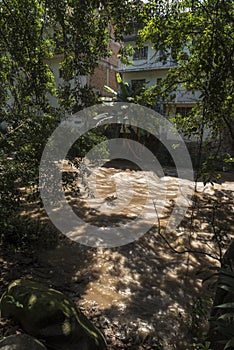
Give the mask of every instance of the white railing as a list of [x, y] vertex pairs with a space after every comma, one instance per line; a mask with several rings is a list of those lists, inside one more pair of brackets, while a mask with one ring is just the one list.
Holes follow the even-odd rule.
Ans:
[[201, 92], [199, 91], [188, 91], [184, 89], [178, 89], [171, 95], [173, 95], [174, 93], [175, 97], [173, 100], [173, 102], [178, 103], [187, 103], [191, 102], [192, 103], [197, 102], [197, 101], [200, 96]]
[[129, 71], [139, 71], [146, 70], [165, 69], [177, 66], [176, 65], [176, 63], [171, 59], [169, 59], [165, 62], [160, 61], [156, 59], [152, 60], [137, 60], [133, 61], [133, 63], [129, 65], [121, 64], [123, 63], [119, 62], [119, 71], [125, 72]]

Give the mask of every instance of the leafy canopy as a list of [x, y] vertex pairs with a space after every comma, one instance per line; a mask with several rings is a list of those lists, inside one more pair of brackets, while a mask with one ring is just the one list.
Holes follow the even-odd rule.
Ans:
[[[19, 188], [31, 186], [36, 189], [38, 177], [38, 168], [42, 151], [49, 136], [65, 113], [70, 113], [96, 102], [95, 95], [86, 87], [81, 86], [80, 77], [92, 73], [101, 58], [110, 55], [109, 43], [113, 34], [109, 29], [111, 22], [115, 30], [116, 39], [121, 39], [122, 33], [130, 31], [133, 14], [139, 1], [95, 0], [0, 0], [0, 7], [0, 153], [0, 167], [1, 177], [0, 190], [1, 194], [0, 217], [1, 227], [14, 230], [11, 218], [13, 212], [21, 202], [22, 194]], [[55, 84], [55, 76], [54, 63], [58, 63], [63, 78], [59, 84]]]
[[[232, 0], [185, 0], [157, 1], [149, 0], [145, 6], [143, 15], [144, 21], [144, 27], [140, 32], [140, 36], [143, 41], [150, 40], [156, 50], [162, 51], [165, 55], [172, 54], [173, 58], [177, 63], [177, 67], [171, 69], [164, 85], [164, 91], [172, 91], [179, 84], [183, 84], [186, 89], [191, 91], [196, 90], [201, 90], [200, 102], [197, 106], [197, 113], [194, 113], [193, 122], [195, 126], [202, 124], [211, 128], [214, 132], [218, 132], [226, 126], [233, 141], [234, 139], [234, 131], [233, 127], [234, 115], [234, 4]], [[186, 128], [186, 122], [183, 126]]]

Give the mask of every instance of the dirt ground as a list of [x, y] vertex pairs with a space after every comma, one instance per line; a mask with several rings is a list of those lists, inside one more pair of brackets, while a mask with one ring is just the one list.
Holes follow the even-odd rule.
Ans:
[[[54, 249], [39, 249], [29, 253], [3, 251], [0, 262], [1, 268], [1, 291], [13, 279], [25, 277], [50, 284], [71, 297], [83, 311], [101, 330], [105, 335], [110, 349], [147, 349], [184, 350], [195, 349], [192, 344], [205, 328], [202, 323], [208, 316], [212, 291], [209, 286], [202, 284], [202, 271], [209, 271], [209, 266], [219, 266], [220, 250], [217, 244], [217, 237], [222, 237], [225, 244], [222, 248], [224, 252], [233, 235], [234, 221], [234, 173], [223, 173], [219, 183], [203, 185], [200, 181], [197, 185], [197, 191], [191, 199], [183, 197], [185, 201], [189, 201], [190, 207], [178, 228], [170, 231], [165, 229], [178, 194], [179, 182], [174, 169], [167, 169], [167, 175], [160, 179], [149, 172], [152, 186], [148, 192], [142, 179], [145, 175], [139, 170], [126, 167], [122, 169], [110, 166], [94, 169], [95, 174], [90, 181], [95, 183], [96, 198], [89, 199], [83, 190], [79, 194], [70, 192], [67, 197], [74, 211], [88, 222], [98, 226], [117, 225], [133, 219], [140, 214], [149, 196], [155, 199], [157, 204], [162, 197], [164, 202], [163, 208], [155, 216], [155, 206], [150, 206], [145, 219], [154, 220], [151, 229], [135, 241], [122, 246], [113, 248], [88, 247], [62, 236]], [[20, 327], [11, 321], [1, 320], [1, 336], [21, 332]], [[183, 178], [182, 184], [194, 189], [194, 184]], [[37, 209], [32, 215], [42, 215], [42, 210]], [[118, 210], [118, 201], [123, 202], [127, 203]]]

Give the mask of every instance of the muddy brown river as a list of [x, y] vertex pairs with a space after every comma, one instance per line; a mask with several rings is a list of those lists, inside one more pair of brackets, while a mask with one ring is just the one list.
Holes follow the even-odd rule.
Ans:
[[[143, 339], [150, 336], [157, 338], [165, 350], [179, 349], [178, 350], [192, 349], [193, 330], [196, 326], [194, 318], [194, 307], [201, 296], [205, 298], [206, 293], [198, 272], [207, 267], [217, 265], [218, 251], [216, 245], [210, 240], [213, 236], [212, 215], [215, 202], [220, 204], [217, 208], [215, 225], [226, 228], [233, 231], [234, 225], [233, 213], [234, 209], [233, 199], [234, 189], [233, 174], [223, 174], [222, 183], [204, 186], [201, 182], [197, 184], [196, 200], [191, 201], [190, 195], [194, 188], [194, 183], [186, 179], [177, 179], [175, 169], [165, 169], [166, 176], [161, 177], [150, 171], [144, 172], [126, 167], [123, 169], [110, 167], [93, 167], [88, 180], [89, 196], [82, 186], [79, 193], [68, 192], [67, 197], [74, 211], [87, 222], [98, 227], [112, 226], [117, 227], [142, 215], [142, 220], [150, 222], [151, 228], [131, 243], [113, 248], [91, 248], [75, 243], [62, 243], [54, 250], [41, 253], [39, 259], [41, 263], [47, 265], [50, 281], [62, 288], [67, 288], [71, 295], [84, 310], [89, 310], [93, 307], [97, 308], [107, 324], [102, 330], [108, 335], [108, 322], [113, 325], [118, 324], [136, 328], [136, 333]], [[179, 209], [189, 208], [177, 229], [165, 230], [172, 215], [176, 202]], [[120, 329], [120, 338], [125, 336]], [[156, 345], [148, 348], [158, 349]], [[198, 253], [206, 251], [208, 255]]]

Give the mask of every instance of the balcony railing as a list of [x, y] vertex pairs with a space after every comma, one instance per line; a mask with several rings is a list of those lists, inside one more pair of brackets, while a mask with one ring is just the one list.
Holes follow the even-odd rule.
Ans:
[[134, 60], [132, 64], [126, 65], [119, 62], [119, 71], [124, 72], [129, 72], [146, 70], [165, 69], [171, 68], [176, 66], [176, 62], [171, 58], [169, 58], [165, 61], [160, 61], [160, 56], [149, 59], [143, 60]]
[[175, 103], [196, 103], [199, 98], [201, 94], [201, 92], [196, 90], [197, 91], [188, 91], [184, 89], [177, 89], [174, 93], [170, 94], [175, 98], [172, 98], [172, 102]]

